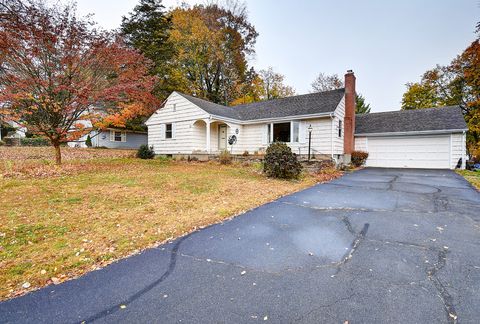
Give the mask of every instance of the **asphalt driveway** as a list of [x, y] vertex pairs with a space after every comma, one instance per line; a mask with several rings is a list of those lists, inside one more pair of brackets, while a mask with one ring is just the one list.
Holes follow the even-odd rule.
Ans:
[[52, 286], [0, 304], [0, 322], [69, 323], [81, 322], [208, 323], [293, 322], [316, 323], [460, 323], [478, 323], [480, 316], [480, 195], [461, 177], [450, 171], [381, 169], [364, 169], [327, 184], [319, 185], [262, 206], [230, 221], [201, 230], [167, 244], [121, 261], [72, 281], [56, 286]]

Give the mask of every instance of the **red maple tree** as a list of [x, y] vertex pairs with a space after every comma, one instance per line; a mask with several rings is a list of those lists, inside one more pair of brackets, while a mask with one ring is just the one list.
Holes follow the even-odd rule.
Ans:
[[144, 56], [135, 50], [126, 46], [118, 35], [100, 30], [95, 25], [88, 17], [77, 17], [74, 5], [49, 7], [36, 0], [10, 0], [0, 2], [0, 115], [7, 120], [12, 120], [27, 128], [29, 132], [47, 137], [55, 149], [57, 165], [61, 163], [61, 144], [78, 138], [91, 131], [92, 127], [123, 126], [127, 120], [152, 113], [157, 103], [156, 98], [151, 94], [156, 79], [148, 74], [149, 62]]

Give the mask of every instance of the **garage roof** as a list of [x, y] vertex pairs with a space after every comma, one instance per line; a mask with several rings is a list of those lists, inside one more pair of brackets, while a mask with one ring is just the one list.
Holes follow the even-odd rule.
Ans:
[[289, 117], [290, 116], [309, 115], [333, 112], [341, 101], [345, 92], [345, 88], [330, 91], [301, 95], [252, 103], [228, 107], [210, 102], [199, 98], [179, 93], [182, 96], [210, 114], [244, 121], [249, 120]]
[[355, 135], [364, 134], [390, 133], [409, 132], [447, 131], [453, 131], [466, 130], [467, 128], [460, 106], [449, 106], [442, 107], [412, 110], [406, 110], [356, 115]]

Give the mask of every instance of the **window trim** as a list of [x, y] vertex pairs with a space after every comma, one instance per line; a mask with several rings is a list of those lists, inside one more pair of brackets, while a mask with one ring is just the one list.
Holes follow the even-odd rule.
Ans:
[[[290, 124], [291, 124], [290, 137], [291, 140], [290, 143], [300, 143], [300, 121], [291, 121]], [[297, 125], [297, 131], [295, 134], [295, 126], [293, 125]]]
[[[292, 121], [286, 121], [288, 122], [283, 122], [271, 123], [272, 127], [272, 131], [271, 132], [272, 136], [272, 140], [273, 142], [288, 143], [292, 143]], [[282, 124], [289, 124], [289, 140], [287, 141], [276, 141], [274, 137], [275, 131], [275, 125], [279, 125]]]
[[[126, 142], [126, 138], [127, 136], [126, 131], [110, 130], [110, 142], [113, 142], [122, 143]], [[121, 134], [120, 135], [119, 137], [120, 139], [121, 140], [117, 140], [117, 133]]]

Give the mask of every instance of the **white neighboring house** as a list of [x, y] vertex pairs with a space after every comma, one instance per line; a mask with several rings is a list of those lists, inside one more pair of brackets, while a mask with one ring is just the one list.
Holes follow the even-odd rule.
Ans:
[[[308, 154], [309, 130], [311, 130], [311, 148], [313, 154], [327, 156], [337, 161], [348, 161], [351, 153], [355, 148], [369, 152], [370, 156], [366, 166], [385, 167], [429, 168], [455, 168], [459, 159], [465, 160], [465, 139], [466, 125], [459, 107], [454, 107], [372, 114], [357, 116], [359, 124], [356, 130], [355, 101], [355, 75], [349, 70], [345, 76], [345, 88], [331, 91], [303, 95], [230, 107], [217, 104], [177, 92], [173, 92], [159, 109], [147, 120], [148, 132], [148, 145], [152, 147], [157, 155], [180, 156], [217, 154], [226, 149], [234, 154], [251, 153], [264, 151], [272, 141], [281, 141], [290, 146], [293, 152], [302, 155]], [[229, 146], [228, 139], [235, 135], [236, 143]]]
[[[17, 138], [25, 138], [26, 136], [27, 129], [14, 121], [6, 121], [7, 124], [16, 129], [12, 134], [11, 132], [8, 136], [10, 137]], [[2, 140], [1, 130], [0, 133], [0, 140]], [[1, 129], [1, 122], [0, 124], [0, 131]]]

